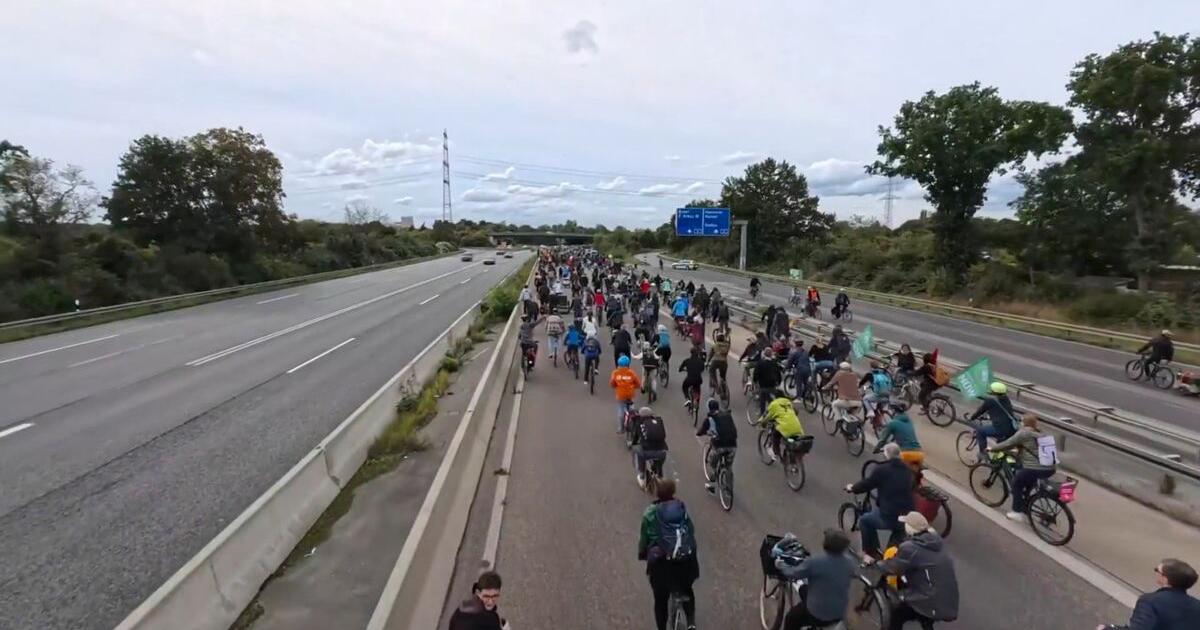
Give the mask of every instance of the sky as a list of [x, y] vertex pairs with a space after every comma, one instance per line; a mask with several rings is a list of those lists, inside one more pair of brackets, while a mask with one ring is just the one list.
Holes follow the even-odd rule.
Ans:
[[[59, 163], [80, 165], [103, 194], [112, 184], [121, 154], [144, 133], [181, 137], [221, 125], [260, 133], [285, 166], [286, 210], [301, 217], [338, 221], [348, 200], [364, 199], [396, 220], [405, 215], [426, 223], [442, 216], [442, 130], [449, 132], [453, 217], [541, 225], [572, 219], [583, 225], [657, 227], [692, 198], [718, 197], [721, 181], [768, 155], [797, 165], [827, 213], [882, 218], [887, 180], [865, 175], [863, 166], [875, 159], [879, 125], [888, 125], [903, 101], [973, 81], [997, 87], [1003, 97], [1065, 103], [1068, 72], [1081, 58], [1160, 31], [1175, 34], [1200, 28], [1200, 1], [1018, 0], [1003, 3], [934, 0], [835, 2], [808, 0], [609, 0], [600, 2], [495, 0], [282, 0], [126, 1], [6, 0], [0, 20], [0, 136]], [[893, 225], [914, 217], [928, 205], [918, 184], [896, 181]], [[983, 216], [1005, 216], [1019, 188], [1010, 176], [994, 179]]]

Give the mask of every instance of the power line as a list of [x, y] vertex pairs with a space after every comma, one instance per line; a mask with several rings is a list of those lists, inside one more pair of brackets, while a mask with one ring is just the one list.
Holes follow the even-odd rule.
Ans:
[[675, 176], [635, 174], [616, 172], [541, 165], [492, 159], [466, 155], [460, 155], [456, 158], [462, 161], [476, 164], [498, 166], [511, 166], [530, 170], [586, 176], [615, 177], [622, 177], [628, 179], [655, 181], [671, 181], [692, 183], [697, 182], [718, 185], [724, 183], [716, 180]]

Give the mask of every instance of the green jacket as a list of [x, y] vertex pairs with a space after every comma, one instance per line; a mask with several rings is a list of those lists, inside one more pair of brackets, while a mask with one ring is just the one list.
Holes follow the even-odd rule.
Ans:
[[879, 436], [879, 444], [886, 444], [889, 438], [895, 441], [902, 451], [921, 451], [921, 445], [917, 439], [915, 429], [910, 419], [905, 414], [899, 414], [891, 419], [884, 427]]
[[[657, 500], [645, 509], [643, 513], [638, 544], [638, 559], [643, 560], [647, 559], [648, 550], [658, 542], [659, 525], [657, 514], [657, 507], [665, 502]], [[694, 539], [694, 525], [689, 514], [684, 522]], [[679, 502], [679, 508], [686, 510], [682, 502]], [[670, 501], [678, 501], [677, 498]]]

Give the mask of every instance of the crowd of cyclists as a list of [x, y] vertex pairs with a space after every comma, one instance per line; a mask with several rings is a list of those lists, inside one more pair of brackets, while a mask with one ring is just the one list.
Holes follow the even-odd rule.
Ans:
[[[560, 350], [575, 367], [582, 356], [584, 378], [594, 387], [605, 345], [599, 341], [604, 327], [614, 366], [607, 379], [616, 401], [616, 430], [632, 450], [636, 483], [656, 497], [641, 517], [638, 558], [646, 561], [657, 628], [666, 629], [675, 600], [688, 628], [696, 628], [693, 584], [699, 575], [694, 522], [676, 494], [676, 482], [661, 473], [668, 451], [666, 422], [651, 406], [657, 384], [667, 385], [675, 358], [686, 411], [693, 416], [696, 438], [708, 440], [706, 469], [732, 463], [738, 447], [738, 432], [730, 407], [727, 378], [731, 345], [730, 309], [719, 289], [664, 277], [661, 258], [658, 270], [607, 258], [594, 250], [579, 248], [541, 248], [533, 286], [520, 294], [524, 314], [519, 336], [522, 355], [536, 356], [535, 326], [544, 321], [549, 355], [557, 362]], [[953, 561], [932, 521], [937, 516], [919, 501], [924, 455], [904, 392], [906, 383], [919, 382], [914, 402], [926, 414], [930, 397], [950, 380], [933, 351], [918, 358], [906, 344], [885, 364], [873, 360], [868, 371], [858, 375], [851, 364], [851, 341], [841, 327], [808, 345], [792, 332], [790, 316], [782, 305], [770, 305], [761, 316], [762, 330], [753, 335], [737, 359], [742, 368], [743, 390], [758, 412], [746, 412], [753, 424], [769, 432], [764, 458], [774, 463], [805, 434], [799, 411], [827, 408], [844, 432], [874, 430], [883, 461], [843, 490], [850, 495], [870, 495], [872, 508], [859, 517], [861, 559], [851, 561], [849, 540], [840, 529], [824, 532], [823, 555], [811, 555], [791, 537], [769, 549], [780, 570], [806, 583], [803, 595], [780, 625], [790, 630], [836, 627], [849, 605], [850, 582], [868, 567], [897, 578], [898, 590], [887, 619], [894, 630], [912, 621], [924, 628], [958, 617], [958, 590]], [[1025, 520], [1029, 490], [1056, 472], [1058, 460], [1053, 438], [1040, 429], [1035, 415], [1017, 416], [1003, 383], [994, 382], [982, 405], [971, 415], [980, 464], [1007, 453], [1017, 460], [1009, 519]], [[835, 309], [846, 312], [850, 303], [843, 290], [835, 300]], [[1183, 627], [1130, 623], [1135, 630]], [[819, 294], [808, 297], [805, 308], [819, 305]], [[879, 530], [891, 533], [886, 546], [880, 545]], [[751, 295], [759, 294], [760, 281], [751, 278]], [[637, 406], [638, 395], [646, 395], [647, 405]], [[704, 485], [715, 494], [715, 478]], [[660, 314], [669, 313], [672, 329]]]

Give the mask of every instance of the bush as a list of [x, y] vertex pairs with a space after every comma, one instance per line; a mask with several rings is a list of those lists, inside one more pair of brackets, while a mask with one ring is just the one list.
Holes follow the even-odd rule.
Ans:
[[947, 297], [953, 295], [957, 287], [958, 283], [952, 274], [940, 268], [929, 271], [925, 276], [925, 293], [932, 297]]
[[71, 285], [77, 288], [75, 292], [80, 302], [80, 307], [84, 309], [123, 303], [131, 300], [125, 283], [115, 274], [105, 270], [93, 267], [86, 267], [73, 274], [70, 279]]
[[1081, 321], [1103, 324], [1112, 323], [1124, 323], [1135, 319], [1145, 304], [1145, 300], [1137, 295], [1112, 292], [1088, 294], [1070, 304], [1067, 309], [1068, 315], [1073, 319]]
[[184, 254], [167, 255], [164, 261], [167, 273], [176, 279], [181, 287], [186, 291], [193, 292], [214, 289], [232, 285], [236, 283], [228, 264], [222, 259], [199, 252], [193, 252]]
[[48, 279], [37, 279], [26, 282], [19, 290], [17, 302], [25, 317], [35, 317], [73, 311], [75, 309], [74, 298], [67, 290], [61, 281]]
[[1009, 266], [998, 263], [980, 263], [972, 266], [968, 274], [968, 289], [972, 298], [976, 300], [982, 300], [999, 298], [1010, 299], [1015, 295], [1022, 282], [1019, 271]]
[[1180, 326], [1183, 314], [1179, 304], [1168, 298], [1159, 298], [1143, 305], [1136, 315], [1135, 320], [1138, 324], [1146, 326], [1160, 328]]

